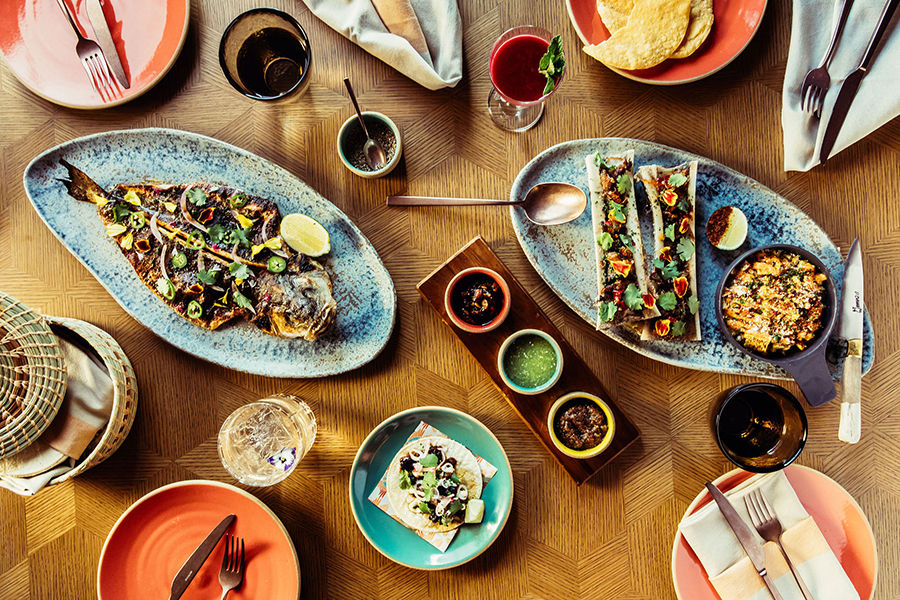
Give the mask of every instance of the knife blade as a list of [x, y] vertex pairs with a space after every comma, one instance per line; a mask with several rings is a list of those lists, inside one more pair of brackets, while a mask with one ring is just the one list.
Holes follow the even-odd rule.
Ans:
[[761, 545], [747, 525], [729, 501], [713, 483], [706, 482], [706, 486], [718, 506], [726, 521], [731, 528], [753, 565], [764, 581], [775, 600], [784, 600], [769, 576], [766, 569], [764, 552]]
[[844, 362], [841, 380], [841, 415], [838, 436], [841, 441], [855, 444], [859, 441], [861, 429], [861, 391], [862, 345], [864, 315], [863, 292], [864, 288], [862, 258], [857, 237], [853, 243], [846, 259], [842, 290], [841, 317], [839, 337], [848, 342], [848, 351]]
[[221, 521], [199, 545], [180, 569], [173, 580], [169, 600], [178, 600], [185, 591], [201, 567], [226, 531], [236, 519], [235, 514], [230, 514]]
[[878, 24], [861, 61], [857, 69], [847, 76], [841, 86], [827, 125], [820, 150], [820, 163], [824, 165], [829, 157], [839, 132], [846, 118], [850, 107], [860, 86], [863, 77], [867, 73], [879, 42], [883, 36], [900, 1], [900, 0], [887, 0]]
[[130, 84], [127, 78], [110, 31], [100, 0], [87, 0], [86, 4], [89, 18], [97, 40], [106, 59], [111, 69], [119, 83], [126, 89], [130, 88]]

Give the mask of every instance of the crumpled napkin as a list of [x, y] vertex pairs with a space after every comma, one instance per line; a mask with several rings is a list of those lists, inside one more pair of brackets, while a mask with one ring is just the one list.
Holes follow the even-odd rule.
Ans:
[[462, 77], [462, 24], [456, 0], [303, 0], [312, 12], [328, 25], [370, 53], [429, 90], [455, 86]]
[[[821, 119], [802, 110], [800, 88], [808, 70], [818, 67], [828, 47], [839, 13], [840, 4], [831, 0], [793, 0], [793, 10], [791, 40], [783, 90], [782, 122], [786, 171], [807, 171], [820, 163], [819, 151], [840, 85], [858, 66], [864, 54], [887, 0], [855, 0], [828, 70], [832, 82], [825, 98]], [[900, 114], [900, 79], [896, 72], [900, 59], [900, 20], [895, 16], [876, 51], [870, 70], [864, 77], [831, 152], [831, 157], [861, 139]]]
[[[80, 337], [61, 327], [54, 327], [54, 331], [59, 337], [59, 341], [68, 373], [66, 393], [58, 413], [48, 428], [28, 449], [7, 459], [0, 460], [0, 486], [21, 495], [30, 496], [35, 494], [48, 484], [51, 480], [64, 474], [76, 466], [81, 456], [101, 429], [105, 428], [111, 416], [114, 399], [113, 382], [106, 367], [100, 359]], [[35, 465], [46, 465], [36, 473]]]
[[[764, 548], [767, 571], [785, 600], [805, 600], [776, 544], [764, 541], [757, 535], [743, 499], [753, 490], [760, 489], [784, 527], [783, 544], [815, 600], [859, 600], [859, 595], [815, 523], [800, 502], [783, 471], [769, 474], [755, 475], [726, 493], [727, 497]], [[679, 529], [705, 569], [710, 580], [722, 600], [770, 600], [771, 596], [715, 502], [710, 502], [698, 511], [685, 517], [679, 525]]]

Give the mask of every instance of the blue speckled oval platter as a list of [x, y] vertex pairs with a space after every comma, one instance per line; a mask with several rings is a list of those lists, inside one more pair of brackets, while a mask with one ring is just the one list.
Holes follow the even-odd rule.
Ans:
[[[696, 227], [698, 291], [701, 303], [701, 342], [641, 341], [639, 332], [626, 327], [615, 327], [603, 333], [641, 354], [680, 367], [723, 373], [735, 373], [777, 379], [791, 378], [781, 368], [742, 354], [727, 342], [716, 323], [713, 294], [726, 267], [742, 252], [748, 249], [774, 243], [794, 244], [817, 255], [828, 268], [839, 289], [843, 278], [842, 256], [823, 230], [798, 207], [752, 179], [718, 163], [700, 156], [655, 143], [623, 138], [600, 138], [571, 141], [551, 147], [534, 158], [519, 173], [512, 187], [511, 200], [521, 198], [535, 184], [554, 181], [571, 183], [589, 192], [584, 158], [597, 150], [606, 155], [619, 155], [629, 148], [635, 150], [635, 170], [642, 165], [656, 164], [672, 166], [691, 160], [698, 160], [697, 205]], [[565, 225], [542, 227], [530, 222], [521, 208], [510, 207], [512, 223], [526, 256], [551, 289], [580, 316], [593, 326], [596, 322], [597, 279], [590, 208], [576, 220]], [[737, 251], [725, 252], [715, 249], [705, 238], [705, 224], [714, 210], [725, 205], [737, 206], [746, 214], [750, 226], [747, 241]], [[652, 222], [643, 185], [637, 184], [637, 197], [645, 248], [652, 248]], [[863, 374], [869, 371], [874, 359], [874, 341], [869, 314], [865, 312]], [[834, 377], [839, 378], [844, 348], [833, 340], [829, 343], [828, 360]]]
[[[137, 129], [110, 132], [79, 138], [46, 151], [31, 162], [24, 173], [24, 187], [36, 211], [67, 249], [80, 260], [128, 313], [166, 341], [192, 355], [235, 370], [273, 377], [319, 377], [348, 371], [369, 362], [385, 347], [395, 325], [396, 295], [392, 280], [373, 246], [341, 210], [283, 168], [239, 148], [205, 136], [170, 129]], [[118, 183], [162, 182], [171, 183], [211, 182], [275, 200], [282, 214], [304, 212], [322, 223], [331, 237], [331, 253], [319, 259], [331, 273], [338, 314], [329, 330], [314, 341], [271, 337], [244, 320], [236, 320], [214, 331], [202, 329], [181, 318], [144, 285], [117, 246], [107, 236], [94, 205], [72, 199], [58, 179], [66, 174], [58, 159], [65, 158], [107, 189]]]

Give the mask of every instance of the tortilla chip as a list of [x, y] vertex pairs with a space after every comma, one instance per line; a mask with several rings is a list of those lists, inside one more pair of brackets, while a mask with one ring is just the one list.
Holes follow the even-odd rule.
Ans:
[[632, 11], [634, 4], [634, 0], [597, 0], [597, 9], [603, 23], [611, 35], [625, 26]]
[[681, 44], [669, 58], [686, 58], [692, 54], [704, 43], [710, 32], [714, 21], [713, 8], [713, 0], [691, 0], [691, 13], [690, 20], [686, 34]]
[[610, 38], [597, 45], [584, 46], [584, 52], [608, 66], [626, 70], [645, 69], [656, 65], [666, 59], [678, 48], [685, 36], [690, 18], [691, 0], [635, 0], [634, 6], [626, 26], [612, 34]]

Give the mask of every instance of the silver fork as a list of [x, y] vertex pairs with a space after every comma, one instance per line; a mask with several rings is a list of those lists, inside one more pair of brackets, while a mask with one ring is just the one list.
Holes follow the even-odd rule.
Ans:
[[783, 528], [775, 513], [760, 490], [752, 490], [744, 499], [746, 506], [756, 530], [763, 539], [777, 544], [789, 567], [803, 595], [806, 600], [814, 600], [798, 571], [785, 551], [781, 541], [781, 537], [783, 533]]
[[827, 68], [833, 56], [837, 43], [848, 17], [853, 0], [844, 0], [841, 8], [838, 21], [834, 29], [828, 49], [819, 67], [809, 71], [805, 77], [801, 87], [801, 105], [804, 111], [816, 114], [821, 114], [821, 110], [824, 104], [824, 98], [830, 86], [830, 78]]
[[85, 38], [81, 33], [69, 9], [64, 0], [56, 0], [76, 34], [78, 41], [76, 45], [76, 51], [89, 78], [93, 89], [100, 95], [104, 102], [109, 102], [115, 99], [118, 94], [108, 63], [98, 44], [92, 40]]
[[[243, 539], [226, 534], [225, 539], [225, 553], [219, 575], [219, 581], [223, 591], [221, 600], [224, 600], [230, 591], [240, 586], [244, 576], [245, 566], [244, 543]], [[238, 541], [240, 546], [240, 552], [239, 557], [237, 551]]]

